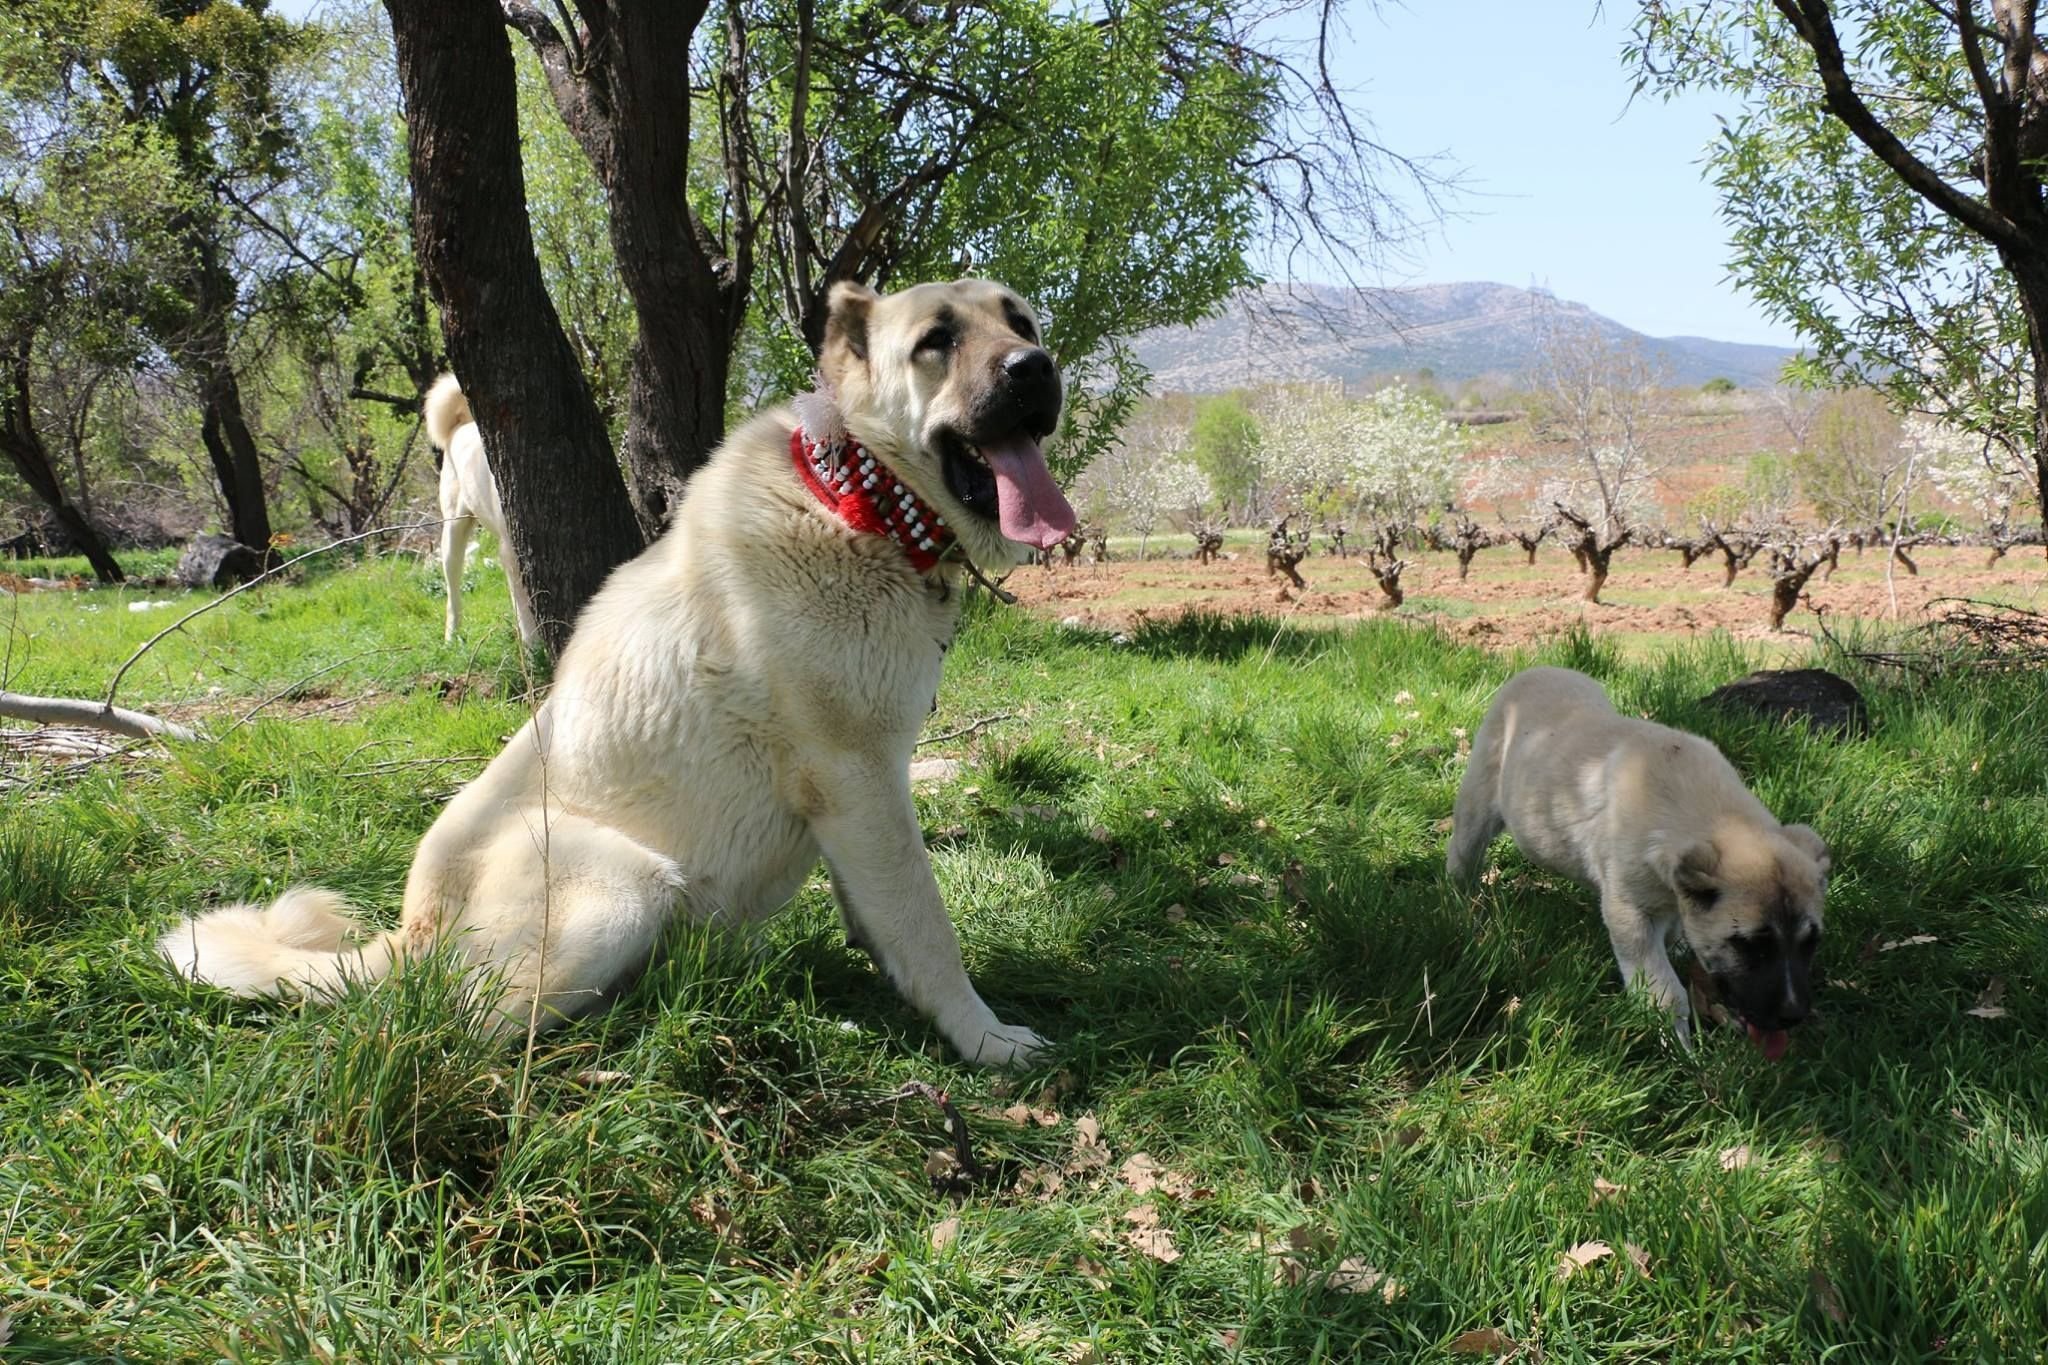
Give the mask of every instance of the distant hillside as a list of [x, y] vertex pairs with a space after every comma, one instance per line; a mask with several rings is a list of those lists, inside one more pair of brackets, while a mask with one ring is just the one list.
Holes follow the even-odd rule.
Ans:
[[1746, 388], [1769, 387], [1794, 351], [1693, 337], [1649, 338], [1580, 305], [1536, 291], [1489, 283], [1458, 283], [1364, 290], [1319, 286], [1268, 286], [1237, 297], [1216, 317], [1193, 327], [1154, 329], [1133, 339], [1138, 358], [1152, 370], [1157, 392], [1212, 392], [1279, 381], [1357, 380], [1427, 369], [1444, 382], [1493, 378], [1512, 382], [1535, 365], [1541, 318], [1590, 323], [1617, 340], [1634, 340], [1667, 365], [1673, 384], [1697, 385], [1722, 376]]

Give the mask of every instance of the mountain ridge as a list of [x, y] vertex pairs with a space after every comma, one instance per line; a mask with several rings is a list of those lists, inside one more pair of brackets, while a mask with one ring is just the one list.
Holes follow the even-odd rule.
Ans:
[[1769, 387], [1796, 350], [1689, 335], [1655, 337], [1636, 331], [1583, 305], [1545, 292], [1478, 280], [1413, 286], [1355, 288], [1321, 285], [1264, 285], [1233, 296], [1218, 314], [1192, 326], [1153, 329], [1130, 339], [1136, 356], [1152, 372], [1154, 392], [1210, 393], [1270, 383], [1341, 380], [1350, 383], [1429, 370], [1437, 381], [1520, 381], [1538, 362], [1543, 327], [1559, 322], [1590, 326], [1614, 342], [1637, 345], [1662, 365], [1673, 385], [1698, 385], [1722, 377], [1746, 388]]

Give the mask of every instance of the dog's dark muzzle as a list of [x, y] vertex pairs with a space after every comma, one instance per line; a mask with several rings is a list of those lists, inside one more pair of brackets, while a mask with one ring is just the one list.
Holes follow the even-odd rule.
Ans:
[[972, 412], [970, 437], [976, 444], [996, 440], [1022, 430], [1041, 440], [1051, 435], [1058, 423], [1063, 395], [1062, 380], [1050, 354], [1040, 347], [1022, 347], [1003, 356], [999, 371]]

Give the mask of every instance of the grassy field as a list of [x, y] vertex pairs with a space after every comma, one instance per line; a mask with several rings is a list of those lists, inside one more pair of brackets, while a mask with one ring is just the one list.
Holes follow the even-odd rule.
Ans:
[[[390, 916], [416, 836], [529, 709], [500, 579], [477, 573], [470, 644], [442, 647], [432, 575], [413, 561], [378, 560], [237, 600], [161, 646], [123, 683], [122, 700], [204, 719], [215, 730], [277, 698], [218, 742], [36, 773], [0, 799], [0, 1305], [12, 1322], [0, 1359], [48, 1361], [1233, 1361], [1535, 1359], [1554, 1361], [2026, 1360], [2048, 1343], [2048, 1071], [2038, 965], [2048, 958], [2048, 713], [2039, 676], [1959, 676], [1915, 687], [1867, 678], [1876, 735], [1845, 743], [1716, 715], [1694, 699], [1754, 660], [1723, 637], [1643, 660], [1573, 634], [1522, 656], [1494, 655], [1398, 621], [1317, 630], [1256, 619], [1155, 621], [1123, 638], [978, 610], [953, 652], [933, 733], [988, 723], [926, 752], [963, 758], [963, 774], [920, 795], [927, 833], [976, 978], [999, 1012], [1059, 1041], [1054, 1064], [1023, 1078], [966, 1072], [839, 936], [822, 882], [809, 886], [756, 957], [689, 934], [627, 1000], [519, 1055], [479, 1041], [446, 974], [424, 969], [330, 1007], [248, 1006], [175, 981], [150, 954], [150, 936], [190, 908], [317, 879]], [[1837, 856], [1815, 1017], [1775, 1066], [1730, 1031], [1683, 1055], [1658, 1017], [1620, 993], [1589, 897], [1497, 849], [1498, 876], [1469, 907], [1441, 885], [1442, 821], [1490, 689], [1531, 658], [1589, 669], [1623, 705], [1714, 737], [1781, 817], [1815, 823]], [[126, 610], [142, 593], [36, 594], [0, 604], [15, 689], [90, 695], [173, 607]], [[913, 1080], [944, 1087], [964, 1114], [979, 1179], [954, 1171], [940, 1110], [899, 1090]]]

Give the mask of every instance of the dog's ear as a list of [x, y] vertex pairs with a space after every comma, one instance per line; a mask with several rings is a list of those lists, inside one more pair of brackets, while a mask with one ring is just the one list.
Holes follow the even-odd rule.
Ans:
[[867, 361], [870, 312], [879, 295], [869, 287], [856, 281], [844, 280], [833, 285], [828, 296], [828, 311], [820, 357], [821, 368], [826, 379], [836, 385], [849, 370]]
[[1790, 843], [1813, 857], [1823, 878], [1827, 876], [1831, 867], [1831, 853], [1824, 841], [1811, 827], [1804, 824], [1792, 824], [1781, 827], [1781, 832]]
[[1719, 896], [1721, 888], [1717, 873], [1721, 858], [1717, 847], [1708, 839], [1666, 850], [1659, 859], [1664, 880], [1681, 894], [1695, 900], [1710, 903]]

